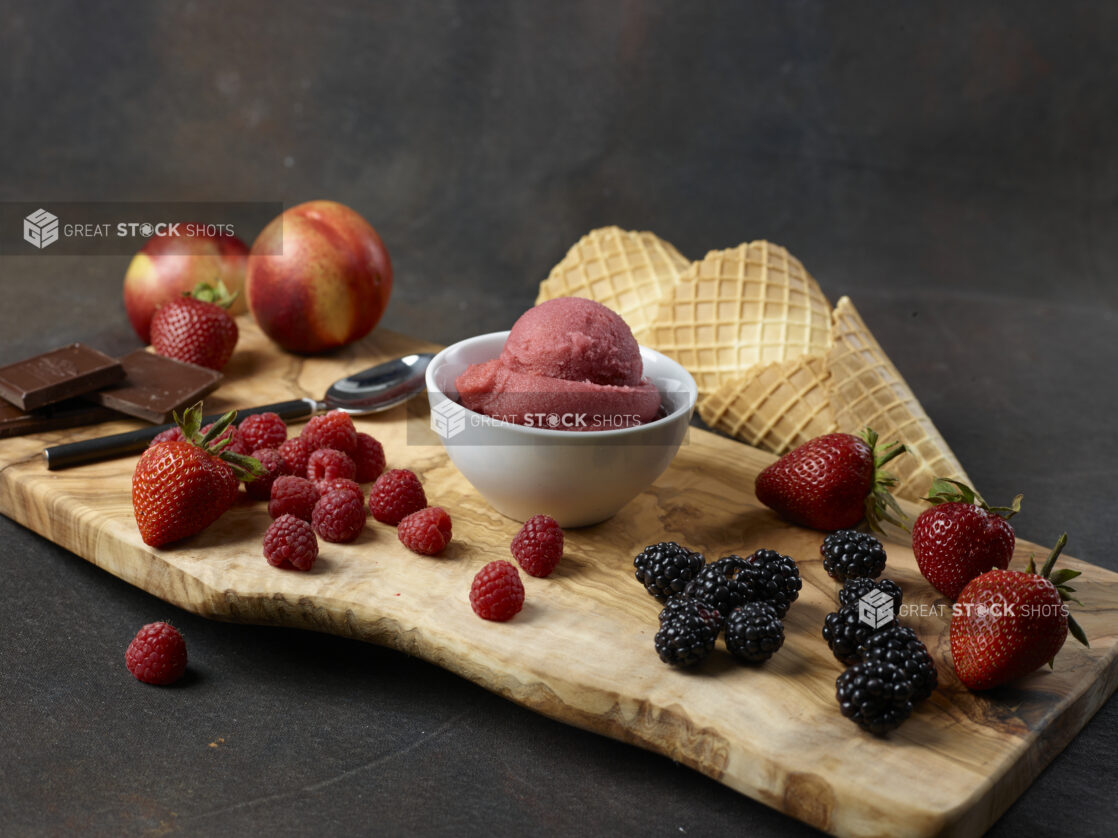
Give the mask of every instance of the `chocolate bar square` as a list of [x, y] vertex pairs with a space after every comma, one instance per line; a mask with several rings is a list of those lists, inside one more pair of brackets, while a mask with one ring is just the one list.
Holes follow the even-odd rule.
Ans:
[[102, 388], [121, 380], [125, 374], [122, 365], [114, 359], [79, 342], [0, 368], [0, 396], [24, 411], [30, 411]]
[[85, 395], [86, 399], [117, 411], [158, 424], [170, 421], [174, 411], [188, 407], [217, 388], [224, 378], [220, 372], [196, 365], [182, 362], [140, 349], [120, 359], [126, 377], [120, 384]]
[[32, 412], [26, 412], [0, 399], [0, 439], [23, 435], [95, 424], [106, 421], [123, 418], [120, 413], [86, 401], [80, 397], [48, 406]]

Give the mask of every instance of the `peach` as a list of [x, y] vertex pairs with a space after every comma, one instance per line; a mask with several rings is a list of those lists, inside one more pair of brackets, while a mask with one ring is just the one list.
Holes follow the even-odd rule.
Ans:
[[[126, 272], [123, 288], [124, 305], [131, 324], [137, 335], [146, 343], [150, 343], [150, 322], [156, 310], [166, 303], [191, 291], [201, 282], [213, 284], [220, 279], [231, 294], [243, 290], [249, 248], [236, 236], [153, 236], [133, 258]], [[232, 315], [242, 312], [247, 308], [242, 293], [238, 295], [229, 310]]]
[[389, 254], [376, 230], [357, 211], [336, 202], [318, 200], [294, 206], [271, 221], [254, 242], [248, 261], [245, 289], [250, 310], [264, 333], [286, 350], [306, 354], [324, 352], [361, 339], [375, 327], [386, 308], [392, 287], [392, 267]]

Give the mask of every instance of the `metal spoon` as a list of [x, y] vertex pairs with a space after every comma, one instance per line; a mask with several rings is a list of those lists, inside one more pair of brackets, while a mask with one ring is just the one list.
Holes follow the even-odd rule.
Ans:
[[[337, 408], [356, 416], [383, 411], [407, 401], [423, 390], [426, 369], [434, 354], [418, 353], [392, 360], [338, 380], [327, 391], [322, 401], [305, 398], [239, 410], [237, 418], [272, 411], [285, 420], [296, 420]], [[155, 436], [174, 426], [166, 424], [134, 431], [47, 448], [44, 452], [48, 470], [57, 470], [132, 454], [144, 450]], [[204, 417], [203, 424], [217, 421], [221, 413]]]

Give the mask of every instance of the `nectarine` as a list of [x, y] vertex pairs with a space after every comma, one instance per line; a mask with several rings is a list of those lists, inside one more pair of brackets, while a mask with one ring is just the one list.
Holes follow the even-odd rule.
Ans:
[[330, 201], [313, 201], [290, 208], [269, 223], [254, 242], [248, 261], [246, 288], [249, 308], [264, 333], [286, 350], [301, 353], [318, 353], [342, 346], [366, 336], [379, 321], [389, 300], [392, 284], [392, 265], [387, 251], [378, 233], [363, 217], [349, 207]]
[[[230, 293], [241, 292], [244, 286], [248, 247], [236, 236], [152, 236], [133, 258], [126, 272], [123, 288], [124, 305], [131, 324], [137, 335], [146, 343], [150, 343], [150, 322], [155, 312], [160, 306], [189, 292], [200, 283], [212, 284], [221, 280]], [[229, 310], [232, 315], [243, 311], [247, 308], [242, 294], [238, 294]]]

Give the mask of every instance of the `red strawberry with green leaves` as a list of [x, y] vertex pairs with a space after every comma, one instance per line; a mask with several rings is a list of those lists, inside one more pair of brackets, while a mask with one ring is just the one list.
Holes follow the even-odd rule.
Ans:
[[184, 439], [161, 442], [149, 447], [139, 459], [132, 478], [132, 499], [134, 512], [141, 536], [146, 544], [157, 547], [197, 534], [218, 519], [236, 500], [239, 480], [252, 480], [264, 473], [258, 461], [226, 450], [230, 439], [218, 439], [236, 418], [235, 410], [226, 414], [205, 433], [201, 434], [202, 404], [198, 403], [176, 419], [183, 431]]
[[880, 522], [885, 521], [900, 525], [904, 515], [889, 491], [897, 479], [882, 469], [884, 465], [905, 451], [905, 446], [896, 441], [878, 450], [878, 434], [867, 427], [858, 436], [846, 433], [834, 433], [816, 437], [782, 456], [758, 475], [755, 482], [756, 497], [790, 522], [825, 531], [853, 528], [864, 520], [873, 528], [880, 529]]
[[1047, 663], [1052, 666], [1054, 657], [1061, 649], [1069, 632], [1086, 647], [1089, 643], [1082, 629], [1068, 613], [1065, 601], [1080, 602], [1070, 595], [1075, 591], [1065, 583], [1080, 575], [1079, 571], [1064, 569], [1053, 572], [1054, 565], [1067, 540], [1066, 532], [1060, 538], [1039, 574], [1031, 557], [1025, 572], [1002, 569], [990, 570], [970, 581], [961, 592], [954, 606], [949, 632], [952, 656], [956, 673], [964, 685], [973, 690], [984, 690], [1024, 677]]
[[1015, 544], [1015, 533], [1007, 520], [1020, 511], [1021, 495], [1016, 496], [1009, 507], [991, 507], [973, 489], [959, 481], [937, 478], [933, 483], [927, 499], [933, 505], [918, 516], [912, 530], [913, 551], [922, 575], [941, 593], [954, 601], [970, 580], [991, 569], [1008, 567]]
[[155, 313], [150, 324], [151, 344], [155, 352], [166, 357], [216, 370], [222, 369], [229, 360], [237, 343], [239, 332], [235, 321], [226, 309], [232, 304], [237, 294], [230, 295], [222, 282], [218, 281], [216, 287], [201, 282], [192, 292], [161, 307]]

